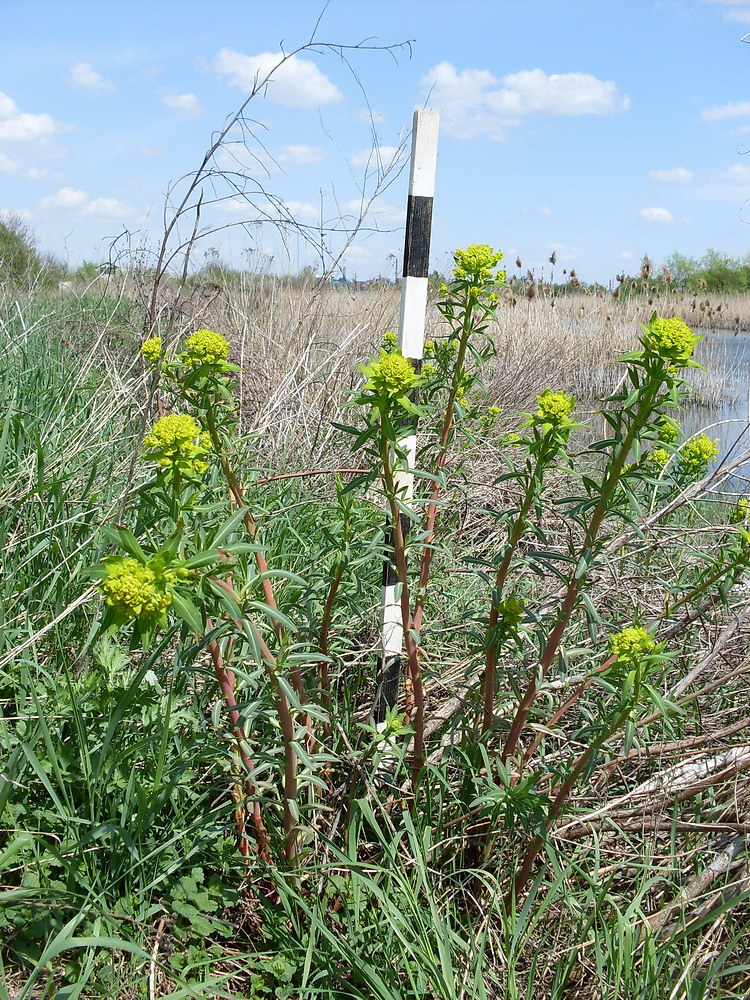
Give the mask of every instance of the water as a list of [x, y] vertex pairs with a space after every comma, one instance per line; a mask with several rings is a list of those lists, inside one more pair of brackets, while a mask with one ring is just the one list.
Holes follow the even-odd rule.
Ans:
[[[696, 388], [696, 396], [684, 405], [680, 414], [675, 416], [683, 425], [686, 437], [703, 431], [719, 443], [719, 457], [713, 469], [738, 457], [750, 447], [748, 428], [750, 381], [750, 335], [722, 330], [707, 333], [697, 347], [696, 358], [707, 369], [706, 374], [688, 369], [686, 375]], [[750, 476], [749, 461], [725, 487], [735, 492], [747, 492]]]

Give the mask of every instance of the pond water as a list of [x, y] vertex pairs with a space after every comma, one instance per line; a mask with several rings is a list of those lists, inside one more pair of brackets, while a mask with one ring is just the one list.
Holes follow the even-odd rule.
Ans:
[[[720, 453], [714, 469], [726, 462], [733, 460], [750, 448], [748, 429], [750, 382], [750, 335], [720, 330], [706, 333], [696, 350], [696, 358], [706, 369], [706, 374], [688, 369], [685, 373], [697, 390], [695, 397], [685, 404], [680, 415], [674, 414], [682, 423], [687, 437], [703, 430], [719, 443]], [[747, 492], [750, 476], [750, 462], [747, 463], [724, 489], [728, 488], [735, 492]]]

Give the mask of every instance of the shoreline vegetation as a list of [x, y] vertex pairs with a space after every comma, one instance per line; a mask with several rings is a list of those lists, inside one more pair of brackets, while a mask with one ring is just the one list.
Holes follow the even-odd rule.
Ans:
[[[395, 348], [399, 298], [394, 285], [352, 287], [212, 269], [184, 285], [165, 278], [156, 303], [157, 333], [143, 345], [149, 276], [123, 272], [67, 277], [49, 287], [0, 289], [0, 520], [3, 628], [0, 639], [0, 1000], [50, 997], [425, 1000], [741, 1000], [750, 991], [750, 785], [750, 619], [748, 501], [724, 490], [728, 465], [710, 473], [717, 448], [711, 437], [682, 431], [686, 407], [713, 408], [731, 396], [750, 327], [750, 294], [689, 293], [617, 282], [620, 291], [501, 282], [500, 254], [483, 245], [456, 252], [454, 274], [431, 282], [425, 363], [418, 373]], [[379, 730], [372, 722], [381, 579], [390, 558], [398, 575], [407, 648], [401, 697]], [[420, 432], [416, 499], [405, 506], [395, 485], [400, 436], [413, 422]], [[744, 438], [729, 461], [741, 465], [750, 450]], [[384, 507], [399, 530], [384, 532]]]

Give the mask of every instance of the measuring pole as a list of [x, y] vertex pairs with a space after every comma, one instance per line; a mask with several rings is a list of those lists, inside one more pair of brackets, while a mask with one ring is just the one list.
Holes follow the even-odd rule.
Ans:
[[[398, 346], [403, 356], [411, 360], [417, 373], [422, 365], [428, 285], [430, 247], [439, 122], [439, 113], [419, 110], [414, 112], [402, 279]], [[384, 562], [381, 607], [380, 647], [374, 716], [377, 723], [383, 721], [387, 709], [397, 703], [404, 637], [400, 602], [396, 599], [397, 575], [393, 558], [393, 529], [389, 517], [386, 529], [386, 558]], [[413, 468], [416, 460], [417, 429], [399, 442], [407, 456], [407, 469], [401, 468], [396, 473], [396, 486], [402, 500], [407, 504], [413, 496], [414, 484]], [[402, 513], [400, 520], [405, 538], [409, 529], [408, 517]], [[418, 403], [418, 388], [412, 391], [412, 402]]]

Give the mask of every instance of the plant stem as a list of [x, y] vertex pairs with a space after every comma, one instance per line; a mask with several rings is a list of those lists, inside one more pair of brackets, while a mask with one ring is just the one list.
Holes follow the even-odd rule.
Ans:
[[[247, 507], [244, 491], [238, 481], [235, 473], [224, 452], [222, 441], [218, 431], [213, 404], [209, 399], [206, 405], [206, 421], [213, 448], [218, 457], [231, 501], [236, 508]], [[265, 602], [273, 610], [279, 610], [275, 597], [271, 581], [267, 575], [269, 568], [264, 553], [258, 549], [254, 554], [258, 572], [262, 577], [262, 588]], [[251, 543], [257, 544], [259, 535], [258, 528], [250, 511], [246, 510], [243, 516], [243, 523]], [[307, 700], [305, 689], [299, 669], [296, 665], [290, 672], [292, 683], [303, 704]], [[283, 638], [283, 630], [279, 622], [274, 619], [273, 624], [274, 630], [279, 640]]]
[[380, 452], [383, 471], [383, 478], [393, 531], [395, 561], [401, 591], [400, 598], [403, 631], [414, 701], [414, 745], [412, 771], [412, 790], [416, 793], [420, 774], [425, 762], [424, 753], [424, 694], [418, 652], [412, 628], [411, 607], [404, 537], [399, 509], [396, 500], [396, 487], [391, 461], [390, 443], [381, 428]]
[[[248, 799], [252, 801], [251, 813], [259, 855], [265, 862], [269, 860], [268, 844], [269, 840], [263, 819], [260, 802], [256, 799], [256, 791], [252, 778], [254, 767], [245, 747], [245, 740], [235, 696], [235, 674], [225, 666], [219, 644], [214, 640], [210, 640], [209, 648], [215, 675], [229, 715], [231, 730], [236, 742], [238, 754], [246, 772], [246, 788]], [[247, 845], [243, 838], [240, 848], [242, 854], [247, 856]], [[209, 631], [213, 626], [211, 621], [207, 619], [207, 627]]]
[[605, 739], [609, 739], [626, 721], [631, 711], [630, 706], [621, 713], [607, 732], [602, 734], [579, 755], [570, 774], [559, 788], [544, 822], [544, 835], [536, 833], [529, 845], [514, 880], [513, 895], [506, 897], [506, 905], [508, 908], [512, 899], [519, 896], [530, 876], [534, 862], [544, 842], [544, 836], [552, 823], [560, 814], [576, 782], [594, 757], [599, 751]]
[[[447, 402], [442, 423], [438, 446], [438, 455], [435, 468], [438, 473], [444, 469], [447, 462], [454, 417], [454, 409], [472, 327], [471, 322], [475, 301], [472, 296], [467, 296], [457, 355]], [[415, 632], [420, 633], [434, 549], [438, 511], [438, 501], [441, 490], [440, 481], [435, 481], [432, 486], [423, 524], [423, 534], [422, 553], [413, 618], [413, 628]]]
[[542, 458], [540, 454], [535, 464], [522, 505], [509, 537], [507, 550], [497, 572], [486, 633], [485, 646], [485, 670], [482, 683], [483, 693], [483, 710], [482, 733], [486, 733], [491, 729], [494, 719], [495, 676], [498, 658], [498, 648], [493, 636], [499, 620], [499, 610], [505, 585], [515, 551], [525, 530], [527, 516], [536, 496], [540, 469]]
[[501, 755], [503, 764], [514, 754], [528, 715], [538, 693], [538, 679], [544, 679], [555, 657], [589, 570], [580, 570], [581, 562], [589, 557], [602, 523], [608, 511], [623, 469], [637, 434], [645, 423], [652, 410], [662, 379], [653, 374], [652, 380], [645, 390], [638, 408], [620, 448], [615, 454], [600, 496], [586, 530], [573, 575], [568, 584], [556, 622], [546, 642], [539, 660], [539, 671], [531, 679], [524, 695], [519, 704]]
[[[245, 634], [249, 632], [260, 653], [275, 692], [275, 702], [281, 728], [285, 759], [284, 776], [284, 799], [283, 806], [285, 841], [285, 856], [288, 862], [293, 862], [298, 852], [298, 825], [295, 817], [297, 796], [297, 756], [294, 749], [295, 734], [293, 717], [286, 697], [278, 679], [276, 659], [254, 623], [246, 618], [241, 620], [233, 619], [235, 625]], [[238, 603], [238, 599], [232, 587], [214, 576], [212, 582], [225, 591]]]
[[[343, 577], [344, 569], [343, 561], [339, 561], [332, 575], [323, 611], [318, 647], [319, 651], [325, 659], [319, 661], [319, 682], [321, 698], [321, 702], [330, 719], [331, 701], [330, 689], [329, 656], [329, 648], [328, 639], [331, 625], [334, 603]], [[330, 733], [330, 721], [326, 721], [324, 728], [325, 737]]]

